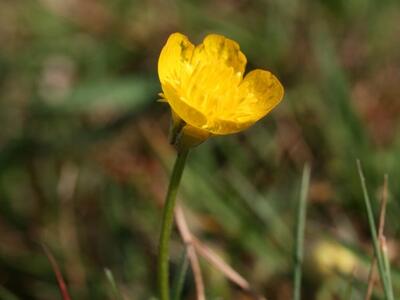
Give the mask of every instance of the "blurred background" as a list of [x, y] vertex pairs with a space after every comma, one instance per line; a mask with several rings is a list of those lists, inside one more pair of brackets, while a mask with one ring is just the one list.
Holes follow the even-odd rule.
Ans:
[[[293, 250], [297, 207], [303, 165], [308, 161], [312, 168], [305, 239], [305, 264], [302, 288], [304, 299], [364, 299], [372, 249], [372, 244], [355, 160], [359, 158], [363, 165], [372, 202], [377, 213], [385, 172], [389, 175], [389, 199], [385, 232], [392, 271], [395, 294], [400, 295], [399, 217], [400, 205], [400, 2], [395, 0], [321, 0], [311, 1], [289, 0], [168, 0], [38, 0], [1, 0], [0, 5], [0, 300], [61, 299], [54, 273], [40, 243], [46, 244], [59, 264], [73, 299], [113, 299], [104, 271], [110, 268], [125, 299], [151, 299], [156, 296], [155, 271], [162, 202], [175, 152], [168, 142], [170, 115], [167, 105], [156, 102], [160, 88], [157, 75], [158, 55], [169, 34], [178, 31], [188, 35], [193, 43], [199, 43], [207, 33], [219, 33], [238, 41], [248, 60], [247, 70], [261, 68], [270, 70], [282, 81], [286, 91], [284, 101], [268, 116], [249, 130], [240, 134], [211, 139], [191, 152], [182, 183], [180, 199], [192, 233], [248, 280], [253, 288], [271, 300], [292, 298]], [[224, 277], [222, 273], [200, 257], [207, 299], [252, 299]], [[184, 249], [179, 235], [174, 233], [171, 254], [173, 276]], [[188, 271], [183, 299], [195, 299], [193, 277]], [[383, 292], [377, 285], [373, 299], [383, 299]]]

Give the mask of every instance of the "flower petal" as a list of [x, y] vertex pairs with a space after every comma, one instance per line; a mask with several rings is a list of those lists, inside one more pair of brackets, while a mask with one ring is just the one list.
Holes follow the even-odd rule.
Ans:
[[198, 128], [200, 128], [208, 122], [206, 116], [186, 102], [182, 98], [178, 93], [176, 89], [169, 83], [162, 84], [162, 86], [165, 96], [171, 108], [174, 112], [180, 118], [186, 123]]
[[235, 119], [238, 121], [251, 121], [255, 122], [266, 115], [268, 113], [282, 100], [284, 93], [283, 87], [279, 80], [270, 72], [263, 70], [254, 70], [246, 75], [239, 88], [243, 99], [237, 108]]
[[203, 43], [197, 46], [194, 51], [193, 57], [191, 63], [194, 68], [200, 64], [206, 64], [211, 65], [216, 63], [223, 64], [234, 69], [235, 73], [238, 72], [243, 75], [247, 61], [245, 55], [241, 52], [238, 44], [234, 41], [223, 36], [215, 34], [210, 34], [204, 38]]
[[215, 118], [212, 123], [208, 123], [206, 129], [216, 135], [223, 135], [230, 134], [245, 130], [267, 114], [283, 99], [284, 90], [278, 79], [270, 72], [262, 70], [254, 70], [246, 75], [239, 87], [239, 94], [237, 100], [239, 102], [237, 105], [233, 104], [235, 110], [231, 113], [225, 115], [221, 115], [221, 118]]
[[185, 35], [179, 33], [175, 33], [170, 35], [166, 43], [161, 52], [158, 63], [158, 72], [161, 83], [170, 82], [173, 86], [178, 86], [183, 78], [190, 75], [191, 66], [190, 65], [190, 61], [194, 50], [194, 46]]
[[158, 71], [164, 96], [176, 116], [185, 122], [186, 131], [198, 141], [207, 138], [209, 134], [220, 135], [230, 134], [244, 130], [263, 117], [281, 101], [284, 91], [282, 86], [278, 79], [268, 71], [258, 70], [252, 71], [243, 78], [245, 68], [247, 60], [236, 42], [219, 35], [213, 34], [207, 36], [200, 45], [195, 47], [190, 42], [187, 37], [179, 33], [174, 33], [169, 38], [160, 55], [158, 66]]

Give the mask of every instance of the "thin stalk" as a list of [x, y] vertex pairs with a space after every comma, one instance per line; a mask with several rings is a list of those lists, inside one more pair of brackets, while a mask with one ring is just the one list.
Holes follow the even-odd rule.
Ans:
[[42, 244], [42, 247], [50, 263], [54, 273], [56, 277], [60, 292], [63, 300], [71, 300], [71, 298], [68, 291], [67, 286], [64, 279], [59, 266], [56, 260], [50, 251], [45, 244]]
[[169, 285], [169, 251], [170, 239], [173, 222], [174, 210], [178, 188], [180, 183], [186, 160], [188, 154], [188, 150], [183, 150], [178, 153], [177, 158], [174, 165], [167, 193], [164, 205], [163, 214], [161, 233], [159, 242], [158, 265], [158, 276], [159, 294], [161, 300], [170, 300]]
[[187, 254], [191, 267], [194, 279], [196, 290], [196, 300], [205, 300], [204, 283], [201, 271], [198, 257], [197, 252], [194, 246], [194, 239], [184, 216], [182, 208], [178, 204], [175, 210], [175, 218], [177, 227], [183, 241], [186, 247]]
[[[382, 248], [382, 243], [384, 236], [384, 231], [386, 211], [387, 202], [388, 194], [388, 176], [389, 175], [385, 174], [384, 179], [382, 197], [380, 205], [379, 222], [378, 234], [378, 238], [380, 242]], [[367, 292], [365, 298], [365, 300], [370, 300], [372, 297], [375, 279], [376, 257], [375, 253], [374, 252], [372, 259], [369, 273], [368, 280]]]
[[124, 299], [119, 289], [118, 288], [112, 272], [110, 269], [106, 268], [105, 267], [104, 271], [107, 279], [110, 285], [112, 294], [114, 299], [117, 300], [124, 300]]
[[353, 298], [353, 288], [355, 277], [356, 268], [354, 268], [351, 275], [348, 279], [347, 285], [345, 291], [343, 300], [352, 300]]
[[309, 165], [305, 165], [303, 171], [301, 186], [300, 197], [300, 201], [298, 205], [297, 214], [297, 227], [295, 243], [295, 256], [294, 279], [294, 291], [293, 300], [301, 300], [301, 282], [302, 272], [303, 256], [304, 238], [306, 215], [306, 207], [308, 191], [310, 179], [310, 169]]
[[359, 160], [357, 160], [357, 166], [362, 188], [364, 197], [364, 200], [366, 208], [369, 225], [372, 237], [374, 250], [377, 261], [380, 277], [383, 287], [386, 300], [394, 300], [393, 292], [390, 287], [388, 280], [388, 275], [386, 271], [384, 259], [379, 244], [374, 217], [371, 204], [366, 185], [366, 180]]
[[189, 264], [187, 252], [185, 248], [181, 261], [178, 274], [175, 280], [175, 283], [173, 287], [172, 298], [172, 300], [179, 300], [181, 299], [181, 295], [183, 288], [187, 271]]
[[[390, 291], [393, 291], [391, 275], [391, 270], [390, 265], [387, 248], [386, 240], [384, 236], [382, 236], [381, 241], [380, 241], [383, 259], [386, 271], [387, 276], [388, 284]], [[393, 295], [392, 296], [393, 298]]]

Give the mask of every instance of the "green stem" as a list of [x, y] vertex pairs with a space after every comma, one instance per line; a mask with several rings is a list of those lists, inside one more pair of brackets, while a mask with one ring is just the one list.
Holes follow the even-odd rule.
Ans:
[[163, 214], [161, 233], [159, 242], [158, 265], [158, 276], [159, 294], [161, 300], [169, 300], [170, 296], [169, 291], [169, 245], [173, 222], [174, 210], [178, 188], [180, 183], [186, 160], [188, 153], [186, 149], [179, 152], [178, 153], [173, 169], [164, 205]]
[[304, 238], [306, 217], [307, 201], [308, 192], [310, 180], [310, 166], [307, 164], [305, 164], [303, 171], [300, 194], [300, 199], [297, 210], [297, 217], [296, 228], [297, 226], [295, 245], [295, 260], [294, 277], [294, 281], [293, 300], [301, 300], [301, 282], [302, 272], [304, 245]]

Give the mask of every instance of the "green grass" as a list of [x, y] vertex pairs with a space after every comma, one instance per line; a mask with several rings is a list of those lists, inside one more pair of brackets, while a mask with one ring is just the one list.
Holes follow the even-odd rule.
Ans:
[[300, 193], [300, 198], [297, 211], [296, 234], [295, 252], [294, 279], [294, 289], [293, 300], [301, 300], [301, 285], [302, 273], [304, 254], [304, 245], [305, 225], [306, 221], [307, 199], [309, 187], [310, 179], [310, 166], [306, 165], [303, 170]]
[[364, 198], [365, 205], [367, 213], [370, 230], [372, 237], [374, 249], [374, 253], [377, 259], [378, 266], [380, 277], [383, 287], [386, 299], [390, 300], [394, 299], [391, 276], [390, 267], [387, 256], [383, 250], [381, 242], [378, 238], [371, 202], [368, 193], [366, 184], [366, 180], [363, 173], [361, 162], [357, 159], [357, 166], [361, 182]]
[[[15, 1], [2, 1], [0, 5], [0, 299], [60, 299], [60, 293], [53, 271], [39, 244], [46, 243], [60, 266], [72, 299], [113, 299], [103, 269], [112, 270], [115, 284], [125, 299], [150, 299], [156, 296], [156, 261], [161, 215], [161, 200], [165, 195], [170, 165], [176, 154], [167, 141], [170, 117], [167, 105], [156, 102], [160, 88], [157, 75], [157, 57], [169, 33], [180, 30], [197, 43], [209, 32], [225, 34], [239, 43], [248, 60], [248, 69], [265, 68], [276, 74], [285, 87], [285, 99], [270, 115], [245, 132], [236, 135], [212, 138], [192, 151], [182, 182], [180, 193], [190, 227], [196, 237], [217, 253], [268, 299], [292, 300], [294, 291], [299, 291], [299, 282], [293, 279], [293, 252], [297, 243], [292, 229], [301, 229], [297, 222], [299, 177], [306, 162], [314, 167], [310, 180], [300, 288], [303, 299], [342, 298], [351, 274], [324, 275], [315, 259], [315, 244], [328, 239], [350, 248], [361, 264], [351, 282], [352, 300], [363, 299], [367, 283], [363, 276], [374, 251], [378, 253], [371, 222], [378, 207], [375, 195], [380, 195], [382, 174], [389, 174], [389, 201], [385, 229], [389, 256], [381, 254], [380, 263], [385, 283], [374, 287], [374, 299], [396, 298], [400, 293], [400, 258], [396, 250], [400, 228], [400, 187], [396, 181], [400, 176], [400, 135], [398, 18], [400, 14], [400, 3], [394, 0], [338, 1], [199, 1], [195, 0], [153, 1], [108, 1], [87, 1], [67, 10], [59, 0], [51, 7], [48, 1], [32, 1], [23, 5]], [[241, 299], [243, 293], [200, 257], [207, 299]], [[182, 242], [174, 231], [171, 246], [171, 279], [180, 273]], [[354, 164], [356, 157], [361, 161], [370, 199], [364, 198]], [[181, 299], [194, 298], [193, 279], [188, 270]]]

